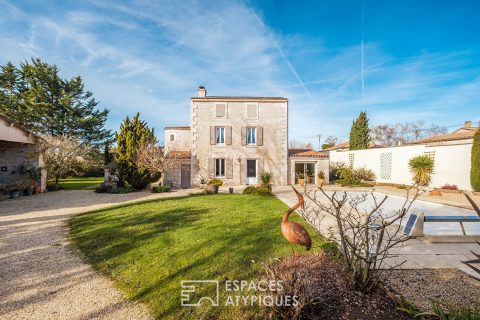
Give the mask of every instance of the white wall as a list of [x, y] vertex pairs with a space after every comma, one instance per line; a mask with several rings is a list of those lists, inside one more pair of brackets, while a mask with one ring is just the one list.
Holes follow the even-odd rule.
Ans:
[[[470, 170], [471, 144], [463, 144], [459, 145], [431, 146], [419, 145], [385, 148], [349, 151], [330, 151], [330, 163], [339, 162], [343, 162], [349, 165], [349, 155], [354, 154], [354, 168], [364, 167], [373, 170], [377, 177], [376, 181], [379, 182], [401, 184], [408, 184], [412, 183], [411, 176], [408, 166], [408, 160], [415, 156], [423, 155], [427, 152], [435, 151], [434, 159], [435, 163], [434, 173], [432, 179], [431, 187], [440, 187], [448, 183], [457, 185], [459, 189], [466, 190], [471, 190], [470, 181]], [[391, 174], [390, 179], [382, 178], [380, 161], [382, 153], [391, 153], [392, 159]]]

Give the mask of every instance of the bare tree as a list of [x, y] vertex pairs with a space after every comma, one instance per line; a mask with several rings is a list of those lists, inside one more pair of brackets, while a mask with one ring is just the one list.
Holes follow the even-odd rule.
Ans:
[[62, 136], [45, 136], [39, 145], [40, 151], [43, 155], [48, 174], [53, 176], [55, 179], [55, 184], [58, 184], [60, 178], [70, 171], [74, 171], [91, 150], [91, 146], [83, 143], [79, 139], [64, 135]]
[[157, 146], [153, 144], [146, 144], [137, 151], [135, 158], [135, 164], [139, 167], [147, 170], [152, 173], [158, 173], [163, 174], [168, 171], [177, 168], [181, 165], [182, 151], [173, 150], [166, 152], [164, 148]]
[[410, 122], [391, 124], [381, 124], [376, 126], [371, 129], [371, 136], [374, 143], [386, 146], [394, 146], [409, 143], [421, 139], [448, 132], [445, 127], [441, 127], [435, 124], [431, 124], [429, 128], [426, 126], [424, 121], [417, 121], [415, 122]]
[[313, 146], [310, 142], [308, 143], [303, 143], [298, 140], [294, 138], [289, 140], [289, 148], [299, 148], [312, 149], [313, 147]]
[[[305, 189], [303, 193], [307, 200], [304, 209], [299, 211], [303, 218], [315, 227], [319, 234], [337, 244], [344, 262], [351, 274], [352, 283], [356, 289], [367, 292], [375, 287], [381, 274], [382, 270], [396, 267], [404, 262], [392, 266], [392, 261], [384, 262], [388, 258], [392, 258], [391, 249], [412, 238], [404, 233], [402, 225], [412, 204], [423, 191], [416, 185], [412, 185], [407, 190], [407, 196], [401, 207], [390, 212], [386, 212], [382, 207], [389, 196], [379, 196], [373, 192], [349, 194], [345, 192], [328, 192], [321, 187], [317, 190], [308, 191]], [[327, 229], [325, 226], [329, 219], [330, 225]]]

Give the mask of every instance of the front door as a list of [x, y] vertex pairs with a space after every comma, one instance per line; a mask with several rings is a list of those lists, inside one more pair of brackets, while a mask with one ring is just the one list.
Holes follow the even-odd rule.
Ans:
[[190, 178], [190, 165], [182, 165], [181, 168], [181, 187], [184, 188], [190, 188], [191, 183]]
[[250, 186], [251, 185], [257, 184], [257, 160], [247, 160], [247, 182]]

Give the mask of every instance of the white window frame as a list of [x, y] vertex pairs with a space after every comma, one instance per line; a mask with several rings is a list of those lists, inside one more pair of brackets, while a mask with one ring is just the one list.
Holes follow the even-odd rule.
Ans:
[[[215, 141], [217, 145], [225, 145], [225, 138], [226, 128], [224, 127], [215, 127]], [[220, 138], [223, 138], [223, 141], [221, 141], [222, 139]], [[221, 134], [218, 133], [222, 132], [221, 133]]]
[[[225, 175], [226, 169], [226, 159], [224, 158], [215, 158], [215, 177], [218, 178], [224, 178], [227, 176]], [[218, 171], [218, 175], [217, 173]], [[220, 170], [217, 170], [218, 169]]]
[[[259, 104], [260, 103], [256, 102], [254, 103], [250, 102], [249, 103], [245, 103], [245, 112], [246, 118], [251, 119], [258, 119], [259, 117], [259, 111], [260, 113]], [[249, 117], [248, 114], [248, 105], [255, 105], [256, 107], [256, 116], [254, 117]]]
[[[247, 145], [256, 145], [256, 127], [247, 127]], [[250, 134], [253, 132], [253, 135]]]
[[[226, 103], [216, 103], [215, 105], [214, 103], [215, 109], [214, 108], [215, 116], [214, 118], [219, 119], [224, 119], [228, 118], [228, 104]], [[217, 105], [224, 105], [225, 107], [225, 115], [223, 117], [217, 116], [217, 114], [216, 109], [217, 111]]]

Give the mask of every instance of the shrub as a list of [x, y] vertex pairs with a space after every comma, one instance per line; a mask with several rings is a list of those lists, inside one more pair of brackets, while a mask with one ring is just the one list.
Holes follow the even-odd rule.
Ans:
[[373, 181], [376, 179], [376, 175], [375, 174], [371, 169], [365, 168], [359, 168], [354, 170], [354, 176], [356, 176], [359, 180], [364, 181]]
[[344, 162], [333, 162], [331, 165], [331, 171], [330, 176], [332, 181], [339, 179], [339, 170], [347, 166], [346, 165]]
[[111, 188], [113, 189], [109, 192], [112, 194], [123, 194], [128, 193], [135, 192], [138, 190], [134, 188], [129, 186], [125, 186], [127, 187], [119, 187]]
[[259, 178], [261, 182], [262, 186], [268, 186], [272, 183], [273, 177], [272, 173], [270, 172], [264, 171], [259, 174]]
[[168, 192], [170, 191], [170, 187], [162, 185], [158, 185], [160, 186], [153, 187], [151, 191], [153, 193], [159, 193]]
[[441, 189], [452, 190], [458, 190], [458, 186], [454, 184], [446, 184], [442, 186]]
[[58, 191], [63, 189], [63, 187], [59, 184], [51, 184], [47, 185], [47, 190], [50, 191]]
[[472, 187], [474, 191], [480, 191], [480, 129], [478, 129], [475, 134], [474, 137], [472, 146], [471, 157], [471, 163], [470, 180]]
[[262, 187], [249, 186], [242, 191], [242, 194], [252, 195], [267, 196], [271, 196], [273, 195], [271, 191], [268, 188]]
[[205, 189], [203, 190], [202, 194], [208, 195], [215, 194], [215, 189], [214, 191], [213, 185], [207, 185]]
[[357, 175], [356, 176], [354, 170], [350, 168], [345, 166], [338, 169], [337, 177], [341, 178], [337, 181], [343, 186], [354, 186], [359, 185], [362, 183]]
[[113, 187], [111, 184], [107, 183], [103, 182], [105, 183], [101, 183], [95, 190], [96, 193], [110, 193], [112, 191]]
[[434, 161], [429, 157], [425, 155], [421, 155], [423, 156], [418, 156], [414, 157], [409, 160], [409, 165], [410, 171], [413, 175], [413, 181], [421, 186], [425, 186], [429, 184], [431, 180], [431, 176], [434, 170]]
[[211, 179], [210, 179], [207, 184], [208, 186], [212, 186], [215, 185], [219, 186], [219, 187], [223, 185], [223, 181], [219, 179], [215, 178]]

